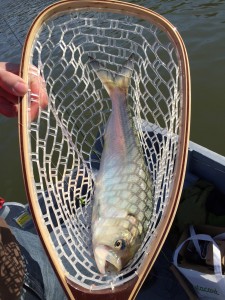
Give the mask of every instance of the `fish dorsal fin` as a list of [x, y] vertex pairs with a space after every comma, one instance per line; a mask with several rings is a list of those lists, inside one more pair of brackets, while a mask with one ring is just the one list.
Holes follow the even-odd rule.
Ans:
[[118, 88], [122, 90], [127, 94], [131, 76], [132, 75], [133, 67], [133, 60], [134, 54], [132, 54], [128, 59], [121, 67], [118, 73], [115, 75], [109, 70], [108, 70], [99, 62], [95, 59], [91, 57], [89, 57], [91, 66], [92, 66], [108, 93], [110, 95], [112, 91], [116, 88]]

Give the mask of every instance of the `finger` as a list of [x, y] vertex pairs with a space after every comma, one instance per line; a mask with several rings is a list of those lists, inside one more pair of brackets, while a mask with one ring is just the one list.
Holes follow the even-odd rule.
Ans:
[[30, 116], [30, 121], [34, 121], [38, 115], [40, 107], [39, 103], [37, 102], [33, 102], [31, 103]]
[[8, 92], [0, 87], [0, 97], [6, 99], [10, 102], [14, 104], [17, 104], [18, 102], [18, 96], [16, 96]]
[[25, 83], [22, 78], [21, 78], [17, 75], [8, 71], [3, 68], [0, 68], [0, 86], [1, 88], [9, 93], [11, 93], [16, 96], [22, 96], [27, 92], [28, 88], [28, 87]]
[[[40, 89], [36, 83], [33, 83], [32, 90], [31, 88], [32, 93], [32, 97], [33, 101], [31, 101], [30, 114], [30, 118], [32, 122], [38, 115], [40, 109], [45, 109], [48, 104], [48, 98], [47, 94], [45, 90], [44, 91]], [[35, 93], [35, 91], [37, 92], [36, 88], [38, 88], [38, 93]]]
[[31, 66], [30, 69], [30, 84], [29, 84], [31, 92], [31, 96], [34, 101], [31, 102], [31, 112], [30, 110], [31, 116], [31, 120], [34, 120], [35, 118], [38, 114], [40, 108], [43, 109], [48, 105], [48, 96], [47, 94], [45, 82], [43, 78], [41, 77], [37, 68], [33, 66]]
[[19, 75], [20, 65], [18, 64], [7, 62], [0, 62], [0, 68], [12, 73], [16, 75]]
[[38, 100], [39, 100], [40, 107], [44, 108], [47, 106], [48, 102], [48, 97], [46, 89], [42, 79], [40, 78], [42, 77], [31, 77], [30, 87], [31, 91], [31, 93], [32, 97]]
[[5, 99], [6, 98], [0, 97], [0, 114], [1, 114], [7, 117], [16, 117], [18, 114], [18, 105], [16, 104], [14, 104]]

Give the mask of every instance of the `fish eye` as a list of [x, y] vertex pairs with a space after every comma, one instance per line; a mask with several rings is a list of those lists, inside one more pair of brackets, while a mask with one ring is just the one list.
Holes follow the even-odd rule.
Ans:
[[120, 250], [124, 250], [126, 246], [126, 241], [122, 239], [118, 239], [114, 244], [114, 246], [115, 248]]

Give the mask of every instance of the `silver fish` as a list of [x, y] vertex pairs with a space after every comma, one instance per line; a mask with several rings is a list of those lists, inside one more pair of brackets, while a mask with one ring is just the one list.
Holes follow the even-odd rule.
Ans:
[[103, 85], [106, 89], [112, 101], [112, 110], [105, 130], [104, 139], [104, 146], [100, 164], [100, 169], [97, 175], [95, 184], [94, 199], [92, 218], [92, 241], [95, 260], [100, 273], [104, 274], [108, 272], [117, 273], [132, 259], [140, 246], [146, 233], [153, 210], [152, 183], [151, 178], [143, 157], [143, 152], [133, 123], [132, 118], [127, 106], [127, 100], [128, 88], [133, 70], [133, 54], [123, 66], [122, 65], [120, 72], [114, 76], [113, 73], [106, 69], [96, 60], [90, 57], [90, 63]]

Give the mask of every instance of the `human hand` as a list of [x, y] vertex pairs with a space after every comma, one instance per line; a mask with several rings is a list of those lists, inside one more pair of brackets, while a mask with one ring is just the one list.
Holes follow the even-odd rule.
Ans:
[[[17, 64], [2, 62], [0, 62], [0, 114], [9, 117], [14, 117], [18, 115], [18, 97], [23, 96], [27, 93], [28, 89], [27, 85], [19, 75], [19, 65]], [[32, 101], [31, 106], [31, 120], [33, 120], [37, 114], [40, 107], [45, 108], [48, 103], [48, 99], [46, 90], [42, 83], [43, 82], [37, 74], [35, 67], [31, 67], [30, 85], [31, 93], [36, 97], [38, 101]]]

